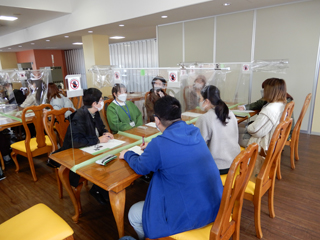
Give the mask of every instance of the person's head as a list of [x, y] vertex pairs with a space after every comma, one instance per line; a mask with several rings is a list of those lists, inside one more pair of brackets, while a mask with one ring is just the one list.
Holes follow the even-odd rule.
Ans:
[[165, 87], [167, 83], [167, 81], [161, 76], [155, 76], [157, 77], [153, 78], [152, 83], [152, 88], [155, 90], [153, 91], [159, 90], [165, 88]]
[[206, 77], [204, 75], [200, 75], [195, 79], [194, 83], [194, 87], [197, 89], [201, 89], [199, 90], [203, 89], [203, 88], [206, 84]]
[[93, 110], [91, 111], [94, 112], [102, 109], [104, 102], [102, 98], [102, 92], [99, 90], [95, 88], [90, 88], [85, 90], [84, 89], [83, 102], [84, 106]]
[[212, 85], [208, 85], [201, 90], [200, 99], [200, 103], [199, 103], [202, 110], [207, 111], [212, 108], [214, 108], [216, 114], [219, 119], [222, 123], [224, 125], [228, 124], [227, 123], [226, 119], [228, 119], [229, 111], [229, 109], [225, 102], [221, 100], [220, 96], [220, 92], [218, 88], [217, 87]]
[[287, 94], [286, 89], [286, 84], [284, 80], [283, 79], [275, 78], [270, 78], [265, 81], [264, 88], [264, 100], [271, 103], [274, 102], [281, 102], [286, 103], [286, 98]]
[[114, 99], [118, 101], [125, 102], [127, 97], [127, 90], [125, 86], [125, 85], [117, 83], [117, 85], [116, 83], [112, 89], [112, 95]]
[[50, 102], [52, 98], [57, 98], [55, 97], [61, 98], [59, 89], [58, 89], [57, 85], [53, 83], [49, 83], [48, 86], [48, 91], [47, 95], [49, 102]]
[[162, 132], [174, 122], [181, 120], [181, 106], [179, 101], [175, 98], [168, 95], [158, 99], [155, 103], [154, 108], [155, 116], [155, 120], [156, 124]]

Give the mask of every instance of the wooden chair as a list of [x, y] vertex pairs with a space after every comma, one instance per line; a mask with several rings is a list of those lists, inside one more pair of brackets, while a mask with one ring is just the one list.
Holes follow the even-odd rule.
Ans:
[[299, 161], [298, 148], [300, 134], [300, 130], [303, 119], [310, 103], [312, 95], [313, 94], [309, 93], [306, 98], [300, 114], [298, 119], [296, 123], [292, 132], [292, 136], [290, 140], [288, 142], [287, 140], [285, 145], [286, 145], [290, 147], [290, 152], [291, 168], [294, 169], [295, 169], [295, 163], [294, 158]]
[[58, 215], [48, 207], [41, 203], [34, 206], [11, 218], [0, 225], [0, 240], [7, 240], [20, 239], [27, 240], [73, 240], [73, 234], [74, 232], [70, 226]]
[[256, 234], [258, 238], [262, 238], [263, 234], [262, 234], [260, 217], [261, 207], [261, 199], [264, 194], [269, 191], [268, 195], [268, 199], [269, 213], [271, 218], [275, 218], [274, 205], [274, 188], [275, 184], [276, 170], [278, 165], [279, 157], [280, 156], [290, 131], [292, 122], [292, 119], [287, 118], [287, 119], [279, 124], [276, 129], [273, 135], [268, 149], [267, 154], [261, 168], [254, 182], [250, 180], [244, 194], [244, 199], [246, 199], [253, 202], [254, 206], [254, 215]]
[[[58, 150], [58, 142], [57, 137], [58, 134], [60, 148], [63, 144], [63, 143], [67, 129], [69, 125], [69, 120], [65, 118], [65, 112], [69, 111], [74, 112], [74, 109], [70, 108], [63, 108], [59, 110], [56, 110], [48, 111], [44, 114], [43, 121], [44, 128], [52, 144], [52, 152]], [[62, 185], [58, 173], [58, 168], [55, 168], [55, 170], [58, 186], [59, 194], [59, 198], [63, 198]], [[55, 130], [57, 134], [56, 136], [55, 132]]]
[[1, 153], [0, 151], [0, 158], [1, 166], [2, 170], [5, 170], [5, 165], [2, 154]]
[[[22, 113], [22, 121], [26, 134], [26, 139], [12, 144], [11, 146], [12, 150], [11, 156], [16, 166], [16, 172], [20, 171], [19, 170], [19, 165], [17, 159], [17, 155], [21, 155], [27, 157], [29, 162], [30, 167], [34, 182], [38, 180], [37, 179], [34, 165], [33, 158], [34, 157], [44, 154], [49, 154], [52, 149], [52, 145], [49, 137], [44, 134], [43, 115], [43, 109], [48, 108], [53, 109], [50, 104], [43, 104], [38, 106], [31, 106], [24, 109]], [[29, 110], [33, 111], [34, 115], [32, 118], [32, 122], [36, 129], [36, 137], [31, 139], [31, 135], [26, 120], [26, 115]]]
[[169, 237], [158, 238], [162, 240], [173, 239], [193, 240], [194, 239], [201, 240], [201, 239], [205, 240], [209, 239], [212, 240], [229, 239], [232, 235], [234, 240], [239, 239], [240, 231], [240, 223], [244, 192], [255, 164], [258, 151], [258, 145], [254, 143], [250, 145], [235, 158], [228, 173], [222, 196], [220, 207], [216, 218], [214, 222], [204, 227], [173, 235]]
[[82, 97], [83, 96], [79, 96], [77, 97], [71, 97], [70, 99], [72, 102], [75, 108], [77, 109], [81, 108], [82, 104], [83, 104]]
[[100, 115], [101, 117], [104, 121], [106, 125], [106, 127], [108, 131], [108, 132], [112, 132], [111, 131], [107, 118], [107, 108], [109, 105], [114, 99], [108, 98], [110, 99], [105, 100], [104, 102], [104, 106], [102, 110], [101, 111], [102, 116]]
[[[287, 103], [285, 108], [280, 119], [280, 122], [282, 122], [287, 118], [291, 118], [292, 114], [293, 114], [294, 106], [294, 102], [292, 101], [288, 103]], [[279, 158], [277, 172], [277, 179], [281, 180], [282, 179], [281, 170], [281, 155], [280, 153]]]

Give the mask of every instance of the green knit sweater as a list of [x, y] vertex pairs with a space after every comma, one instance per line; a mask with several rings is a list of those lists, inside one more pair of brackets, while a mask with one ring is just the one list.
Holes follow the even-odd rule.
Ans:
[[117, 133], [119, 131], [123, 131], [131, 129], [130, 121], [129, 117], [126, 112], [128, 107], [131, 119], [135, 124], [135, 127], [143, 125], [142, 115], [138, 108], [137, 108], [135, 104], [130, 101], [126, 101], [126, 102], [127, 107], [124, 104], [121, 109], [121, 107], [115, 103], [113, 102], [108, 106], [107, 111], [107, 118], [110, 128], [113, 133]]

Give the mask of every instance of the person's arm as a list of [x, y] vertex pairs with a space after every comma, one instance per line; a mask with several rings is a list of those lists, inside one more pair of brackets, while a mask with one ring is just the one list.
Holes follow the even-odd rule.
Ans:
[[133, 119], [135, 123], [135, 126], [139, 126], [143, 125], [143, 123], [142, 114], [138, 108], [134, 103], [130, 102], [131, 107], [129, 108], [132, 109], [132, 112], [134, 119]]
[[211, 130], [207, 124], [206, 123], [205, 119], [205, 115], [203, 115], [198, 118], [196, 124], [194, 125], [200, 129], [200, 132], [202, 136], [206, 143], [208, 143], [208, 142], [211, 138], [211, 133], [210, 135]]
[[87, 133], [86, 128], [88, 127], [86, 123], [84, 118], [83, 121], [72, 120], [70, 123], [70, 127], [72, 127], [72, 131], [71, 129], [72, 135], [73, 148], [78, 148], [90, 146], [94, 145], [100, 142], [99, 141], [98, 137], [95, 134], [90, 136], [90, 135], [85, 134]]
[[[107, 118], [110, 128], [112, 132], [124, 131], [130, 129], [131, 129], [131, 127], [129, 123], [127, 123], [121, 122], [119, 114], [116, 109], [118, 106], [117, 106], [113, 103], [112, 103], [108, 106], [107, 111]], [[119, 108], [119, 110], [124, 112], [120, 107]]]
[[262, 98], [257, 101], [250, 104], [245, 105], [245, 109], [248, 110], [261, 110], [262, 108], [266, 103], [266, 100], [265, 102]]
[[57, 96], [56, 98], [52, 98], [50, 102], [50, 105], [54, 108], [52, 109], [59, 110], [64, 107], [63, 104], [63, 100], [58, 98]]
[[260, 113], [254, 122], [247, 127], [247, 129], [248, 133], [254, 137], [260, 138], [263, 137], [272, 130], [273, 126], [273, 125], [269, 118], [265, 115], [266, 114]]
[[35, 99], [35, 94], [29, 94], [25, 100], [21, 105], [22, 108], [25, 108], [33, 105], [37, 105], [34, 103], [36, 102]]

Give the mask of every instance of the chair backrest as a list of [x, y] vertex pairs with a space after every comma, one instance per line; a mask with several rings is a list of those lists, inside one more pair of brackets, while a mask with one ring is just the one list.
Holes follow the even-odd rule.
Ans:
[[105, 122], [107, 130], [110, 132], [111, 132], [109, 124], [107, 118], [106, 113], [107, 115], [107, 111], [108, 105], [115, 99], [110, 98], [104, 101], [104, 106], [102, 110], [101, 111], [101, 115], [100, 115], [104, 122]]
[[306, 98], [303, 106], [298, 119], [294, 127], [292, 134], [294, 137], [294, 135], [298, 135], [300, 132], [301, 125], [306, 112], [310, 103], [312, 95], [313, 94], [309, 93]]
[[[26, 121], [30, 118], [31, 118], [36, 130], [36, 135], [37, 149], [39, 149], [47, 147], [45, 139], [44, 128], [43, 122], [43, 118], [44, 112], [43, 114], [43, 109], [48, 108], [53, 109], [53, 107], [49, 104], [42, 104], [38, 106], [31, 106], [27, 107], [22, 111], [22, 115], [21, 117], [24, 128], [26, 133], [26, 137], [25, 141], [26, 149], [27, 152], [30, 152], [30, 144], [31, 136], [30, 131], [28, 127], [29, 122]], [[34, 115], [35, 116], [28, 116], [28, 114], [32, 114], [33, 111]]]
[[284, 121], [287, 117], [291, 118], [294, 108], [294, 101], [290, 101], [292, 102], [287, 103], [280, 119], [280, 122]]
[[261, 169], [256, 179], [256, 189], [263, 186], [266, 182], [275, 178], [276, 171], [277, 167], [277, 160], [280, 160], [280, 156], [285, 144], [291, 129], [292, 122], [292, 118], [286, 118], [285, 121], [280, 122], [274, 132], [271, 140], [269, 146], [264, 162], [262, 165]]
[[60, 146], [62, 146], [69, 124], [69, 120], [65, 118], [65, 113], [68, 111], [74, 112], [74, 108], [63, 108], [59, 110], [54, 110], [48, 111], [44, 114], [43, 121], [44, 127], [47, 134], [52, 144], [52, 152], [56, 151], [58, 148], [56, 135], [54, 131], [55, 129], [57, 133], [59, 138], [59, 142]]
[[[240, 222], [244, 193], [255, 165], [256, 160], [258, 152], [258, 143], [252, 143], [235, 158], [231, 166], [226, 179], [222, 196], [220, 207], [215, 221], [211, 229], [210, 236], [210, 240], [220, 240], [227, 232], [231, 234], [239, 234], [240, 228]], [[232, 213], [232, 221], [229, 220]], [[224, 239], [229, 239], [231, 236], [226, 236], [228, 237]]]
[[83, 96], [78, 96], [76, 97], [71, 97], [70, 99], [72, 102], [74, 107], [77, 109], [81, 108], [82, 104], [83, 104], [82, 97]]

